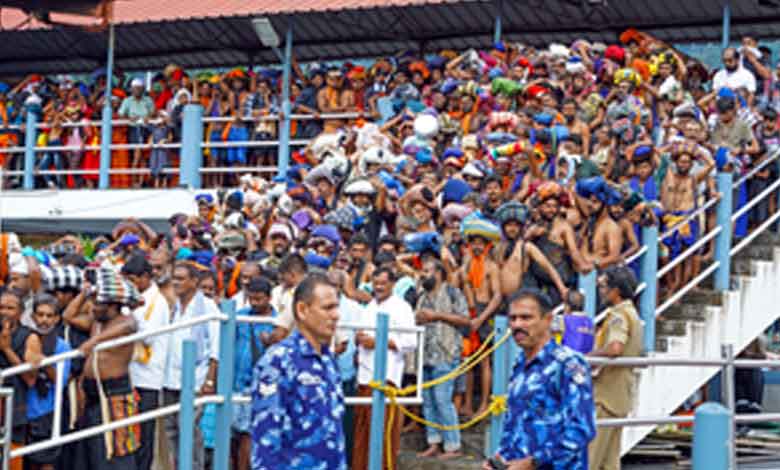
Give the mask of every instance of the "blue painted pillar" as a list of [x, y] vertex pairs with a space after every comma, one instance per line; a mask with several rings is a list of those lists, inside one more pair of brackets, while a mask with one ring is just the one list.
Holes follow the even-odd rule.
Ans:
[[278, 175], [285, 175], [289, 166], [290, 150], [291, 111], [290, 94], [293, 30], [293, 28], [291, 20], [288, 24], [285, 41], [284, 57], [282, 81], [282, 108], [283, 118], [279, 135]]
[[[378, 390], [373, 390], [370, 431], [369, 470], [382, 470], [382, 459], [384, 448], [385, 394]], [[375, 334], [374, 363], [374, 380], [385, 385], [386, 381], [389, 317], [387, 313], [379, 313], [377, 320], [377, 328]]]
[[182, 136], [180, 158], [180, 169], [179, 186], [187, 186], [197, 189], [201, 188], [201, 177], [200, 170], [202, 165], [203, 117], [203, 107], [198, 104], [188, 104], [184, 106], [182, 126]]
[[235, 301], [230, 300], [222, 302], [221, 306], [222, 312], [228, 315], [228, 320], [220, 323], [219, 360], [217, 386], [217, 395], [224, 397], [224, 402], [217, 405], [216, 418], [216, 426], [217, 432], [215, 438], [214, 470], [227, 470], [229, 465], [230, 447], [230, 431], [233, 417], [232, 392], [234, 381], [235, 362], [234, 347], [236, 335], [236, 320]]
[[645, 287], [640, 296], [639, 306], [640, 308], [640, 316], [644, 322], [644, 329], [643, 348], [645, 353], [649, 353], [654, 351], [655, 343], [655, 322], [657, 287], [658, 255], [658, 239], [659, 233], [658, 226], [642, 227], [642, 240], [647, 249], [640, 259], [640, 283], [644, 283]]
[[109, 171], [111, 164], [112, 122], [112, 112], [111, 101], [113, 85], [113, 69], [114, 55], [115, 33], [113, 24], [109, 24], [109, 36], [107, 57], [106, 78], [106, 87], [104, 95], [104, 104], [101, 117], [101, 128], [99, 174], [98, 189], [108, 189], [110, 185]]
[[[510, 342], [514, 341], [510, 337], [507, 341], [494, 350], [492, 359], [493, 363], [492, 392], [493, 396], [503, 396], [507, 394], [509, 375], [509, 370], [514, 362], [514, 357], [510, 357]], [[487, 456], [493, 456], [499, 448], [504, 421], [504, 414], [491, 416], [489, 438], [489, 447], [486, 453]], [[503, 315], [495, 316], [494, 323], [494, 342], [504, 336], [508, 328], [508, 322], [507, 317]]]
[[195, 411], [194, 407], [195, 391], [195, 369], [196, 345], [193, 340], [185, 340], [183, 343], [183, 352], [179, 420], [179, 469], [188, 469], [192, 468], [193, 460], [193, 440], [195, 421]]
[[585, 306], [584, 304], [585, 312], [592, 318], [594, 318], [596, 314], [597, 304], [597, 270], [594, 269], [588, 273], [578, 275], [578, 287], [585, 297]]
[[502, 37], [502, 14], [503, 10], [502, 6], [503, 2], [502, 0], [497, 0], [497, 11], [495, 19], [494, 30], [494, 44], [500, 42]]
[[723, 5], [723, 15], [722, 38], [722, 49], [727, 48], [730, 42], [730, 34], [731, 12], [729, 2], [730, 1], [726, 0]]
[[721, 194], [721, 198], [717, 206], [716, 215], [716, 221], [718, 226], [722, 229], [715, 239], [715, 260], [721, 263], [715, 272], [714, 283], [715, 290], [724, 291], [729, 289], [730, 279], [730, 254], [732, 234], [732, 224], [731, 219], [733, 207], [733, 177], [731, 173], [723, 172], [719, 172], [717, 176], [717, 190]]
[[34, 189], [35, 150], [37, 138], [37, 117], [35, 113], [28, 111], [26, 116], [25, 137], [23, 188], [26, 190], [30, 190]]
[[729, 459], [729, 428], [731, 424], [730, 412], [722, 405], [718, 403], [708, 402], [697, 407], [695, 414], [692, 458], [693, 462], [693, 470], [727, 470]]

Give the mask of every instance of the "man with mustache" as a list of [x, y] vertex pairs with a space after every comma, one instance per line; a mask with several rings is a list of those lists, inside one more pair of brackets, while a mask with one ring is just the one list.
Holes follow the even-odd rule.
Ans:
[[[665, 211], [663, 218], [664, 230], [675, 228], [674, 233], [663, 241], [670, 249], [670, 260], [672, 260], [697, 241], [700, 232], [699, 221], [695, 219], [682, 223], [685, 218], [697, 208], [697, 191], [701, 183], [706, 180], [715, 165], [711, 156], [701, 146], [689, 141], [671, 143], [670, 152], [677, 171], [668, 171], [662, 177], [660, 199]], [[696, 275], [695, 257], [691, 256], [676, 266], [672, 272], [669, 289], [673, 292], [676, 288], [685, 284]], [[692, 174], [693, 163], [694, 159], [702, 161], [703, 167], [696, 175]]]
[[[632, 299], [638, 283], [632, 271], [624, 266], [614, 266], [607, 269], [598, 281], [600, 296], [610, 307], [606, 318], [597, 331], [594, 350], [590, 356], [615, 358], [621, 356], [632, 357], [640, 356], [641, 350], [642, 326]], [[635, 376], [632, 368], [624, 367], [604, 367], [594, 372], [593, 386], [596, 399], [596, 411], [598, 418], [619, 418], [626, 417], [632, 408], [632, 392], [635, 386]], [[600, 428], [589, 450], [590, 470], [618, 470], [620, 466], [620, 441], [622, 428], [618, 427]]]
[[514, 340], [521, 349], [510, 379], [507, 401], [508, 409], [497, 454], [483, 464], [482, 470], [501, 468], [509, 470], [584, 470], [588, 468], [587, 446], [596, 433], [594, 408], [590, 369], [583, 356], [567, 347], [558, 345], [552, 337], [550, 329], [553, 317], [549, 299], [537, 289], [520, 289], [509, 298], [509, 324]]
[[268, 349], [254, 368], [252, 387], [252, 415], [250, 431], [252, 435], [252, 470], [292, 470], [302, 468], [326, 468], [336, 470], [346, 470], [345, 439], [341, 420], [345, 409], [336, 357], [330, 346], [334, 337], [339, 316], [339, 291], [325, 275], [316, 273], [307, 275], [295, 289], [292, 302], [297, 329], [285, 339]]
[[624, 243], [622, 230], [609, 211], [607, 207], [622, 203], [622, 195], [618, 189], [612, 186], [599, 176], [578, 181], [576, 187], [579, 208], [584, 209], [587, 218], [582, 245], [582, 249], [586, 257], [590, 259], [596, 269], [600, 270], [613, 265], [621, 261], [622, 249]]
[[[38, 370], [38, 374], [34, 389], [26, 396], [27, 406], [27, 416], [30, 422], [28, 434], [29, 443], [39, 442], [50, 438], [55, 400], [56, 369], [54, 365]], [[54, 296], [47, 294], [39, 294], [34, 298], [33, 314], [32, 318], [34, 322], [36, 331], [41, 338], [42, 352], [40, 359], [70, 351], [71, 347], [65, 340], [58, 335], [58, 326], [61, 319], [57, 307], [57, 300]], [[41, 470], [53, 470], [61, 454], [61, 447], [56, 447], [44, 451], [38, 452], [27, 457], [30, 463], [34, 464]], [[59, 385], [64, 388], [70, 378], [70, 367], [71, 361], [65, 361], [63, 371], [63, 382]]]
[[[379, 313], [389, 313], [389, 326], [410, 328], [415, 326], [415, 316], [411, 307], [405, 300], [394, 293], [396, 278], [394, 271], [389, 267], [381, 266], [372, 273], [372, 286], [374, 298], [365, 309], [362, 324], [374, 326]], [[405, 364], [405, 354], [415, 349], [417, 343], [416, 334], [396, 332], [391, 330], [388, 335], [387, 368], [387, 383], [400, 388]], [[368, 385], [373, 378], [374, 368], [375, 331], [371, 330], [356, 332], [355, 342], [358, 347], [358, 396], [371, 396], [372, 390]], [[371, 408], [366, 406], [360, 406], [355, 409], [355, 442], [351, 469], [356, 470], [364, 470], [368, 468], [370, 425]], [[401, 419], [396, 419], [392, 428], [389, 430], [392, 456], [395, 464], [400, 445]], [[382, 468], [386, 468], [385, 461]], [[386, 419], [390, 415], [386, 413]]]
[[747, 69], [742, 66], [740, 53], [734, 47], [730, 47], [723, 50], [722, 59], [724, 68], [718, 71], [713, 78], [713, 90], [716, 91], [725, 87], [730, 88], [735, 90], [744, 87], [752, 94], [756, 92], [757, 85], [755, 76]]
[[[534, 204], [538, 217], [537, 222], [525, 231], [525, 239], [532, 242], [555, 269], [563, 284], [568, 287], [573, 287], [576, 282], [576, 272], [589, 272], [592, 268], [592, 264], [587, 262], [577, 246], [575, 231], [562, 212], [562, 208], [569, 206], [569, 198], [565, 190], [559, 183], [552, 181], [547, 181], [538, 186], [534, 193]], [[543, 264], [534, 261], [530, 266], [531, 272], [539, 284], [555, 286], [555, 278], [549, 275]], [[548, 296], [555, 293], [548, 291]], [[552, 299], [554, 304], [559, 299]], [[506, 294], [513, 293], [509, 289]], [[563, 299], [562, 291], [558, 288]]]
[[[141, 303], [143, 298], [134, 285], [124, 279], [115, 271], [109, 268], [100, 268], [96, 270], [94, 288], [85, 283], [85, 288], [93, 302], [92, 314], [94, 319], [90, 338], [78, 348], [86, 355], [82, 384], [85, 399], [82, 419], [84, 426], [90, 427], [130, 417], [138, 413], [138, 400], [133, 390], [128, 369], [134, 353], [134, 344], [129, 344], [104, 351], [94, 351], [99, 343], [137, 332], [137, 323], [133, 317], [121, 314], [123, 307], [135, 308]], [[88, 470], [110, 469], [115, 470], [136, 470], [136, 454], [141, 440], [141, 426], [136, 424], [90, 438], [85, 443], [85, 460], [76, 467]]]

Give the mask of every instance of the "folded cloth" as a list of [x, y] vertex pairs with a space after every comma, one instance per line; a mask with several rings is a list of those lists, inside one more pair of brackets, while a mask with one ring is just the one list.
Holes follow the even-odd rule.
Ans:
[[97, 269], [96, 278], [96, 299], [97, 303], [115, 303], [132, 307], [141, 303], [142, 298], [138, 290], [134, 285], [123, 278], [116, 270], [109, 268], [102, 267]]
[[83, 274], [82, 270], [74, 266], [59, 267], [49, 268], [45, 270], [41, 270], [44, 275], [43, 280], [49, 291], [53, 291], [69, 289], [80, 291], [82, 286], [83, 278]]
[[489, 241], [497, 242], [501, 240], [501, 230], [497, 225], [481, 216], [479, 213], [473, 213], [462, 220], [461, 228], [462, 234], [467, 238], [475, 236], [482, 237]]

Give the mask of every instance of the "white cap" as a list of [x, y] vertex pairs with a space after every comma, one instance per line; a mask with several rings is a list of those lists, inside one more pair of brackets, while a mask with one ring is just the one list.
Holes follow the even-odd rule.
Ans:
[[130, 86], [133, 87], [144, 87], [144, 81], [140, 78], [133, 78], [131, 81]]
[[9, 269], [10, 273], [26, 276], [30, 274], [30, 269], [29, 264], [26, 258], [20, 253], [11, 253], [8, 258], [9, 265]]

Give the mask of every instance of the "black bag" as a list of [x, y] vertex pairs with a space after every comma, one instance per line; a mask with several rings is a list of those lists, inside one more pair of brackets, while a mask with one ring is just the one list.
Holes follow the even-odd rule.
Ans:
[[[53, 420], [53, 414], [50, 413], [28, 421], [28, 437], [29, 443], [34, 443], [44, 441], [50, 439], [52, 434]], [[61, 452], [61, 445], [31, 454], [26, 458], [33, 463], [38, 464], [56, 464]]]

